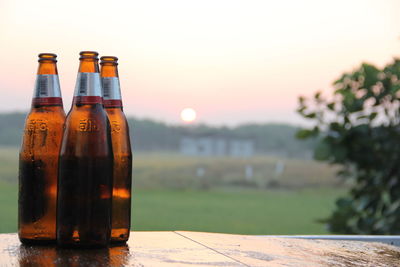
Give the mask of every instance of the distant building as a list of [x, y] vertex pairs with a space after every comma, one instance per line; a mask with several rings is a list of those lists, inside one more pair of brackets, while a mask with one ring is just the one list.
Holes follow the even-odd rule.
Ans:
[[180, 144], [180, 151], [183, 155], [192, 156], [220, 156], [243, 157], [250, 157], [254, 155], [254, 141], [250, 139], [240, 138], [236, 138], [220, 136], [202, 136], [190, 137], [186, 136], [181, 139]]

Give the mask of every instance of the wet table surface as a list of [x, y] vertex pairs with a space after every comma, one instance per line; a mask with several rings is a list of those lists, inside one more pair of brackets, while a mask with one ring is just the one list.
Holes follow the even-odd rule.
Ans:
[[290, 238], [283, 238], [268, 236], [256, 236], [176, 231], [174, 232], [132, 232], [129, 242], [123, 246], [115, 246], [103, 249], [60, 249], [53, 246], [25, 246], [19, 242], [16, 234], [0, 234], [0, 266], [400, 266], [400, 248], [385, 244], [354, 241], [326, 240], [313, 240]]

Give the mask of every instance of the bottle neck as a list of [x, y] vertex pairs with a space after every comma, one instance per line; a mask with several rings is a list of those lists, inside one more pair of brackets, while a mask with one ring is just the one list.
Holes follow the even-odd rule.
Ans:
[[97, 61], [96, 59], [85, 59], [87, 58], [81, 60], [75, 88], [73, 104], [102, 104], [103, 102], [102, 97], [100, 76]]
[[57, 64], [56, 66], [56, 61], [51, 60], [41, 59], [39, 62], [39, 64], [37, 74], [40, 75], [50, 74], [54, 75], [58, 75]]
[[48, 60], [44, 60], [38, 63], [39, 65], [36, 80], [32, 101], [32, 107], [45, 106], [63, 106], [62, 100], [59, 80], [57, 68], [56, 63]]

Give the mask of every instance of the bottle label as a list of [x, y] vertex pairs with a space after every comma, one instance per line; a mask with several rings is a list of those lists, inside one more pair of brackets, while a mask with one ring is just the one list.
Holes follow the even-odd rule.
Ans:
[[100, 73], [84, 73], [78, 72], [77, 80], [74, 95], [74, 102], [81, 104], [91, 104], [102, 103], [102, 98], [100, 78]]
[[122, 107], [122, 105], [119, 78], [117, 77], [103, 77], [102, 80], [102, 87], [104, 106], [107, 107]]
[[74, 96], [101, 96], [101, 92], [100, 75], [99, 73], [78, 73]]
[[62, 102], [60, 86], [58, 75], [54, 74], [41, 74], [37, 75], [34, 92], [33, 97], [33, 101], [32, 101], [34, 105], [62, 105]]

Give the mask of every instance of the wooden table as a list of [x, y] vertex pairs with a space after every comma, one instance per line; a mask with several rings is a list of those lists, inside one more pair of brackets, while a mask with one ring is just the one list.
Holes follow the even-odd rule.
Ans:
[[400, 248], [385, 244], [354, 241], [322, 240], [315, 240], [262, 236], [252, 236], [194, 232], [178, 232], [133, 232], [127, 245], [111, 247], [104, 249], [60, 249], [49, 246], [29, 246], [21, 245], [16, 234], [0, 234], [0, 266], [297, 266], [400, 266]]

